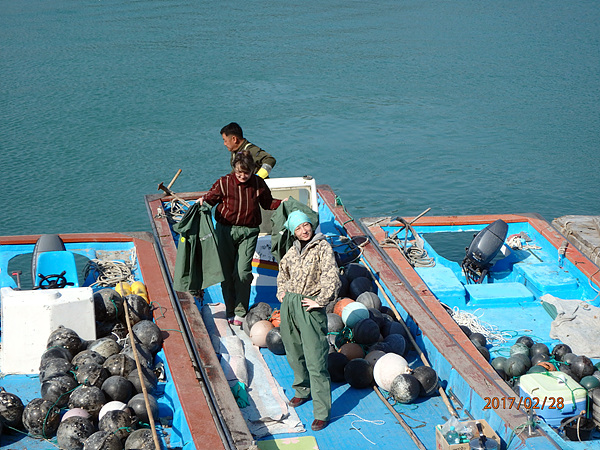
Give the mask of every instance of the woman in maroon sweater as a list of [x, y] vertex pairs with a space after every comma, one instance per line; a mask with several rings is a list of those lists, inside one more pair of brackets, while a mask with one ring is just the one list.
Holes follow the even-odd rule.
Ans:
[[259, 233], [259, 227], [262, 220], [260, 207], [269, 210], [276, 209], [282, 201], [273, 198], [270, 190], [263, 179], [254, 174], [255, 164], [251, 154], [247, 151], [242, 151], [236, 155], [233, 165], [235, 170], [216, 181], [206, 195], [197, 200], [201, 203], [205, 202], [212, 206], [217, 205], [215, 211], [217, 243], [225, 280], [221, 284], [228, 321], [235, 325], [241, 325], [241, 318], [245, 316], [248, 310], [252, 278], [252, 260], [255, 250]]

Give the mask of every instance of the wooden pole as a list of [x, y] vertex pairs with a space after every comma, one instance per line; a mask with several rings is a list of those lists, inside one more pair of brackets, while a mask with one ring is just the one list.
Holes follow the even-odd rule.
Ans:
[[[417, 352], [424, 365], [428, 367], [431, 367], [425, 355], [414, 339], [410, 330], [397, 310], [394, 304], [389, 297], [378, 280], [377, 280], [370, 267], [366, 263], [365, 265], [373, 276], [373, 278], [379, 289], [385, 297], [387, 302], [394, 313], [398, 321], [404, 328], [411, 343]], [[440, 385], [438, 391], [449, 412], [455, 417], [459, 418], [459, 415], [451, 404], [445, 391]]]
[[[156, 450], [161, 450], [160, 445], [156, 431], [155, 424], [152, 411], [149, 403], [149, 399], [139, 358], [136, 346], [135, 337], [133, 333], [129, 315], [129, 310], [127, 300], [124, 298], [124, 309], [126, 321], [130, 338], [131, 345], [141, 386], [147, 411], [153, 438]], [[120, 282], [122, 291], [122, 282]]]

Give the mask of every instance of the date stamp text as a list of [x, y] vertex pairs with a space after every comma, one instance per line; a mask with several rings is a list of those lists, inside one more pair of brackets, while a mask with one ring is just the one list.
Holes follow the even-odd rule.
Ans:
[[489, 409], [493, 410], [504, 409], [519, 409], [522, 407], [526, 409], [556, 409], [560, 410], [564, 408], [564, 397], [544, 397], [540, 398], [536, 397], [484, 397], [485, 405], [483, 409]]

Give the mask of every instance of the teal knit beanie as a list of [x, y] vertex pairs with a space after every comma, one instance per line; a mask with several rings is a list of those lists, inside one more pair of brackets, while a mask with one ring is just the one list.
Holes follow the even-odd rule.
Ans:
[[307, 222], [312, 224], [310, 218], [303, 212], [299, 210], [296, 210], [290, 213], [284, 225], [291, 233], [294, 233], [295, 229], [300, 225]]

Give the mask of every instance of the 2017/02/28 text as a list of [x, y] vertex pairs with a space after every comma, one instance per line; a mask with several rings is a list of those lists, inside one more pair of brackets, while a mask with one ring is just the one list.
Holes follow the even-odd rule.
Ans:
[[483, 409], [490, 409], [494, 410], [501, 409], [509, 409], [513, 408], [518, 409], [522, 407], [526, 409], [543, 409], [546, 407], [549, 409], [564, 409], [564, 397], [545, 397], [541, 398], [535, 397], [484, 397], [486, 404]]

